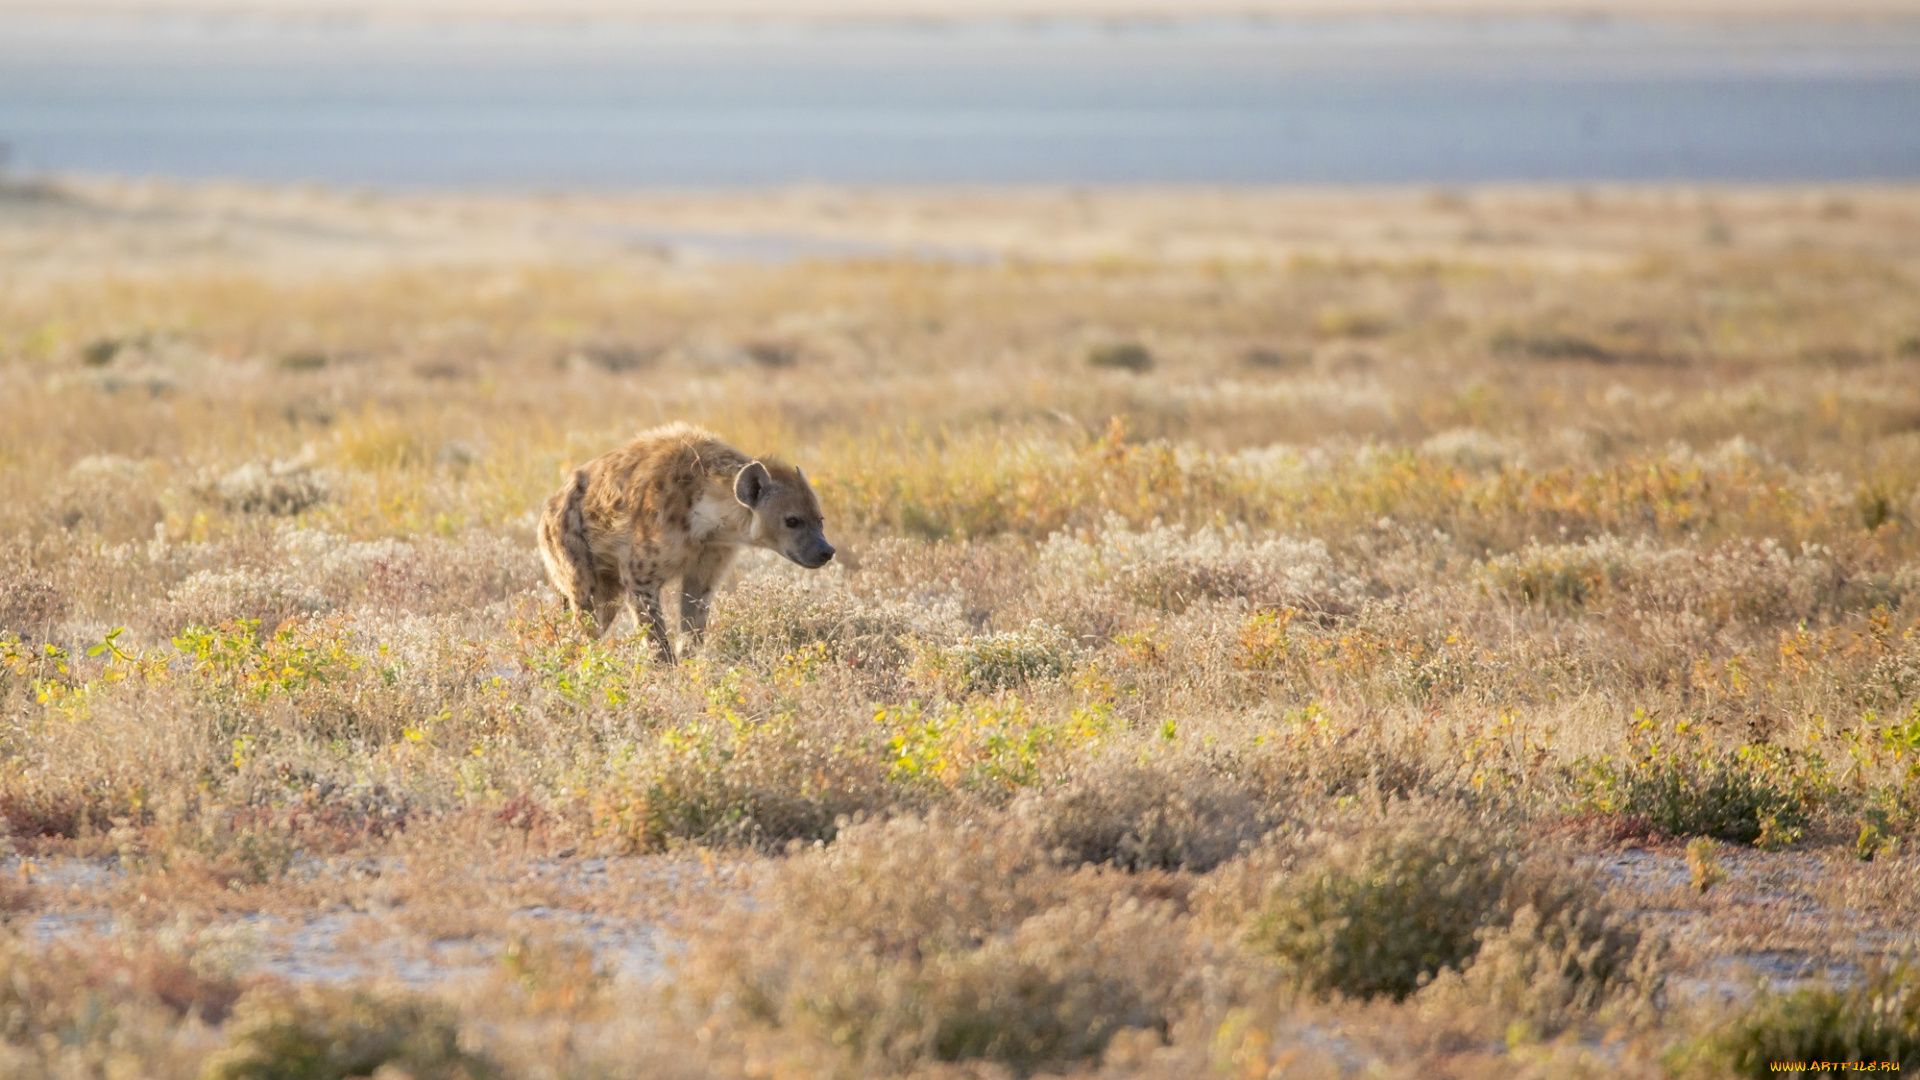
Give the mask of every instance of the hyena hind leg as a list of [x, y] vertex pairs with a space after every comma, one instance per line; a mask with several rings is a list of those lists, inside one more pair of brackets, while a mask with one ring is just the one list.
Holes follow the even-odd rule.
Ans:
[[622, 597], [616, 583], [601, 582], [594, 595], [591, 611], [597, 637], [604, 638], [610, 633], [623, 611]]

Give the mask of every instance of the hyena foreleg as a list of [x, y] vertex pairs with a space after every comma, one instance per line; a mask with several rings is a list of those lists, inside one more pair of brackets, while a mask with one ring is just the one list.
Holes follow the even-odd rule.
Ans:
[[712, 594], [731, 559], [732, 551], [724, 546], [715, 545], [701, 550], [682, 577], [680, 604], [681, 615], [680, 626], [689, 650], [697, 649], [703, 640], [710, 610]]
[[628, 602], [639, 628], [651, 637], [657, 657], [664, 663], [673, 664], [676, 659], [674, 650], [660, 600], [661, 583], [654, 581], [643, 581], [635, 584], [629, 589]]

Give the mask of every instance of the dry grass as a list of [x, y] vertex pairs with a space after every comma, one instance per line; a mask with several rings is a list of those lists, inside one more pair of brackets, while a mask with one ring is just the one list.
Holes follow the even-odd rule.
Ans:
[[[1849, 980], [1912, 947], [1920, 785], [1920, 194], [1898, 191], [814, 195], [391, 203], [229, 192], [259, 231], [307, 213], [384, 238], [296, 269], [297, 241], [277, 234], [211, 257], [197, 239], [215, 196], [101, 188], [0, 204], [0, 247], [22, 254], [0, 302], [0, 1061], [11, 1075], [408, 1075], [965, 1074], [1103, 1069], [1116, 1075], [1721, 1073], [1794, 1048], [1912, 1046], [1909, 1013], [1868, 1016]], [[705, 655], [669, 670], [627, 635], [587, 642], [540, 582], [530, 513], [568, 467], [664, 419], [690, 419], [806, 466], [845, 559], [814, 575], [753, 558], [717, 605]], [[834, 227], [994, 245], [998, 261], [697, 265], [538, 238], [535, 214], [571, 226], [621, 216], [828, 234]], [[1828, 975], [1843, 989], [1747, 1002], [1752, 973]], [[464, 212], [475, 235], [448, 247], [446, 220]], [[1806, 1036], [1755, 1037], [1778, 1012]]]

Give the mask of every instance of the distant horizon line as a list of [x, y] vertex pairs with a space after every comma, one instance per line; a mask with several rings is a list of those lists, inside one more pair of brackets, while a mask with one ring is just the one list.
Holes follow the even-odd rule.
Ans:
[[124, 189], [148, 188], [159, 194], [187, 194], [234, 190], [260, 195], [411, 199], [423, 198], [532, 199], [714, 198], [779, 196], [850, 196], [901, 197], [987, 195], [1047, 196], [1216, 193], [1241, 195], [1314, 196], [1341, 194], [1404, 195], [1567, 193], [1642, 195], [1704, 191], [1736, 193], [1906, 192], [1920, 187], [1920, 176], [1774, 180], [1698, 178], [1283, 181], [1162, 180], [873, 182], [810, 180], [694, 184], [610, 183], [456, 183], [422, 184], [155, 173], [141, 174], [78, 170], [17, 170], [0, 167], [0, 195], [79, 196], [125, 193]]
[[1660, 21], [1727, 20], [1731, 21], [1920, 19], [1920, 0], [0, 0], [0, 17], [179, 17], [399, 21], [564, 21], [590, 19], [633, 21], [839, 21], [1110, 20], [1182, 21], [1242, 18], [1614, 18]]

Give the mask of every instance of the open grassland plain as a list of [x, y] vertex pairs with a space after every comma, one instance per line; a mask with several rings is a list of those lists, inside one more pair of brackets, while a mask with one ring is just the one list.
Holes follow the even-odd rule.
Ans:
[[[0, 1074], [17, 1077], [1324, 1076], [1769, 1076], [1770, 1061], [1920, 1062], [1920, 736], [1920, 191], [1910, 189], [1369, 192], [858, 192], [506, 198], [16, 182], [0, 197]], [[594, 641], [544, 585], [532, 531], [566, 469], [670, 419], [804, 465], [842, 558], [812, 574], [770, 557], [744, 560], [696, 658], [665, 667], [628, 628]]]

